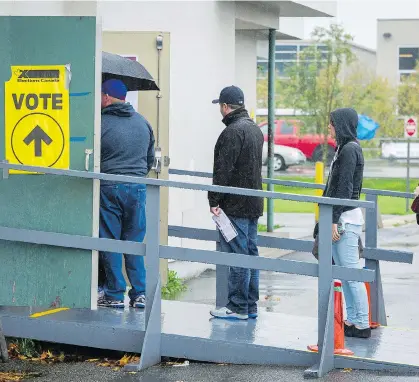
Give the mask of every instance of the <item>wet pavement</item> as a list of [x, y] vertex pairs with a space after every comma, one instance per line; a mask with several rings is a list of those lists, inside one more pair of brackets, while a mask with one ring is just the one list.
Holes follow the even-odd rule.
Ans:
[[[37, 372], [40, 376], [32, 380], [36, 382], [117, 382], [239, 382], [303, 382], [304, 368], [294, 368], [246, 365], [230, 365], [196, 364], [192, 363], [188, 366], [183, 367], [163, 366], [153, 367], [140, 373], [132, 374], [127, 374], [121, 371], [114, 371], [110, 368], [97, 366], [90, 363], [62, 364], [53, 365], [31, 364], [24, 362], [13, 362], [6, 365], [0, 364], [0, 371], [8, 371], [23, 370], [29, 372]], [[419, 382], [419, 375], [397, 375], [389, 373], [347, 370], [335, 370], [324, 377], [321, 381], [328, 382]]]
[[[416, 257], [412, 265], [383, 262], [381, 264], [383, 287], [389, 326], [415, 329], [419, 329], [419, 322], [416, 318], [419, 314], [419, 304], [412, 303], [412, 298], [417, 295], [419, 288], [419, 234], [419, 228], [415, 223], [401, 227], [396, 227], [379, 230], [379, 247], [395, 250], [406, 250], [413, 251]], [[317, 279], [311, 277], [270, 272], [260, 272], [260, 310], [312, 317], [317, 317]], [[188, 281], [188, 290], [177, 299], [182, 301], [209, 304], [215, 304], [215, 272], [210, 270], [200, 276], [199, 278]], [[298, 252], [281, 257], [290, 260], [316, 262], [311, 254]]]

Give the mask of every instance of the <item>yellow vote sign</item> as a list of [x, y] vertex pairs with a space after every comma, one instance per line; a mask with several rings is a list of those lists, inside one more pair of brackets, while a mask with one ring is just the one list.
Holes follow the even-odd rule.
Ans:
[[[69, 169], [69, 97], [67, 73], [68, 69], [64, 65], [60, 66], [11, 66], [12, 77], [5, 85], [5, 156], [9, 163], [26, 165], [65, 169]], [[11, 173], [28, 173], [27, 172], [11, 171]]]

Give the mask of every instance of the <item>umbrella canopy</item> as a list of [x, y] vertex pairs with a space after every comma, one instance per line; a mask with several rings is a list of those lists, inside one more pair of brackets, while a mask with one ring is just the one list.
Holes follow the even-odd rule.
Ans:
[[102, 52], [102, 82], [113, 78], [122, 80], [127, 87], [128, 91], [151, 90], [159, 90], [158, 86], [148, 71], [139, 62], [123, 57], [119, 55], [105, 52]]
[[380, 127], [379, 124], [367, 116], [363, 115], [359, 115], [357, 130], [357, 138], [360, 140], [369, 140], [374, 138], [375, 136], [376, 130]]

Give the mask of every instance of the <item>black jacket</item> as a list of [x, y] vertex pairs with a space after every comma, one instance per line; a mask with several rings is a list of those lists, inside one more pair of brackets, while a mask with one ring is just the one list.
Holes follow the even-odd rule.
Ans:
[[[348, 108], [338, 109], [331, 113], [331, 122], [335, 128], [336, 134], [337, 148], [334, 161], [329, 176], [323, 196], [335, 198], [358, 200], [362, 189], [364, 163], [364, 159], [362, 149], [357, 140], [357, 134], [358, 116], [355, 110]], [[354, 207], [333, 206], [333, 223], [337, 224], [343, 212], [354, 209]]]
[[[226, 127], [219, 137], [214, 150], [214, 159], [213, 184], [216, 185], [262, 190], [262, 153], [264, 138], [260, 129], [249, 116], [247, 111], [243, 108], [231, 112], [222, 120]], [[263, 215], [263, 198], [209, 192], [208, 196], [210, 207], [215, 207], [219, 206], [227, 215], [242, 218], [257, 218]]]

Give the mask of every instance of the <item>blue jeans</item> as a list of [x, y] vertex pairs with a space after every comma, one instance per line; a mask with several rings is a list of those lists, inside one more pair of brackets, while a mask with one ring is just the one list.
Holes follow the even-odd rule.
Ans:
[[[146, 201], [146, 186], [135, 184], [121, 184], [101, 185], [100, 213], [100, 238], [104, 238], [138, 242], [143, 242], [146, 232], [146, 215], [145, 211]], [[100, 252], [99, 263], [99, 287], [103, 288], [107, 298], [114, 300], [123, 300], [126, 289], [126, 284], [122, 270], [122, 253]], [[145, 293], [145, 281], [146, 275], [143, 256], [129, 255], [124, 255], [126, 272], [132, 288], [129, 292], [129, 296], [132, 300]], [[101, 270], [105, 273], [101, 275]]]
[[[259, 271], [233, 267], [229, 267], [228, 297], [229, 301], [226, 307], [235, 313], [242, 314], [257, 313], [257, 302], [259, 299]], [[239, 218], [228, 216], [237, 231], [238, 236], [227, 244], [221, 233], [219, 234], [220, 240], [220, 251], [255, 256], [259, 256], [257, 245], [257, 235], [258, 219], [253, 219]]]
[[[369, 309], [368, 298], [365, 284], [361, 282], [349, 281], [342, 281], [343, 291], [346, 305], [347, 319], [348, 323], [355, 325], [360, 329], [364, 329], [369, 328]], [[358, 240], [362, 232], [362, 226], [347, 224], [344, 227], [345, 231], [341, 236], [340, 240], [333, 243], [332, 249], [333, 257], [336, 265], [352, 268], [360, 269], [362, 268], [359, 257], [359, 253]]]

